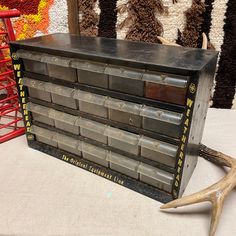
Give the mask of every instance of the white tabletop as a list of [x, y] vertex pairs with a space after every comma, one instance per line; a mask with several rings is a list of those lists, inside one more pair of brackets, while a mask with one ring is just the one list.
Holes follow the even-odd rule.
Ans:
[[[173, 210], [172, 214], [159, 212], [160, 203], [119, 185], [42, 153], [27, 147], [26, 138], [23, 136], [0, 145], [0, 235], [61, 235], [88, 236], [99, 235], [104, 236], [108, 235], [123, 236], [153, 236], [201, 236], [208, 235], [210, 220], [210, 204], [206, 203]], [[202, 143], [236, 158], [236, 110], [223, 110], [209, 109]], [[186, 190], [185, 195], [196, 192], [212, 184], [224, 176], [224, 170], [200, 158], [198, 164]], [[216, 236], [236, 236], [236, 190], [234, 190], [226, 200]]]

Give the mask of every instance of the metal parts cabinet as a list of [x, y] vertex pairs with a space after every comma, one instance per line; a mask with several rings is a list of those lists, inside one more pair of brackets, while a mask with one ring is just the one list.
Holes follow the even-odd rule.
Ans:
[[177, 47], [101, 38], [89, 37], [82, 37], [66, 34], [54, 34], [11, 43], [11, 50], [25, 124], [27, 131], [27, 137], [29, 146], [84, 169], [162, 202], [167, 202], [182, 195], [196, 165], [197, 161], [199, 144], [201, 140], [215, 71], [218, 52], [212, 51]]

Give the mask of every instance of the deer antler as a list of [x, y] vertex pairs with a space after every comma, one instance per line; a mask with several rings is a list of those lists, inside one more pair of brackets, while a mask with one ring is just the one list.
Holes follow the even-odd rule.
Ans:
[[218, 182], [207, 188], [201, 191], [191, 195], [183, 197], [161, 206], [161, 209], [175, 208], [192, 204], [208, 201], [212, 202], [212, 216], [209, 236], [213, 236], [216, 230], [217, 225], [219, 221], [224, 201], [226, 197], [236, 185], [236, 160], [220, 152], [211, 149], [201, 144], [199, 155], [210, 161], [222, 166], [226, 166], [231, 168], [227, 175], [222, 179]]
[[158, 40], [164, 45], [177, 46], [181, 46], [181, 45], [171, 42], [163, 37], [159, 36], [157, 36]]
[[[181, 46], [181, 45], [174, 43], [168, 40], [163, 37], [159, 36], [157, 36], [158, 40], [164, 45], [177, 46]], [[202, 33], [203, 40], [202, 43], [202, 49], [207, 49], [208, 41], [207, 37], [205, 33]]]
[[[211, 149], [201, 144], [200, 147], [199, 155], [212, 162], [216, 164], [221, 166], [225, 166], [231, 168], [227, 175], [222, 179], [216, 183], [209, 187], [201, 191], [191, 195], [180, 198], [166, 204], [161, 207], [162, 210], [171, 208], [175, 208], [192, 204], [208, 201], [212, 202], [212, 216], [209, 236], [214, 236], [219, 221], [223, 206], [224, 201], [226, 197], [236, 185], [236, 160], [231, 157], [226, 155], [222, 153]], [[202, 45], [202, 49], [207, 49], [208, 42], [207, 37], [205, 33], [202, 34], [203, 40]], [[170, 42], [162, 37], [158, 37], [162, 44], [181, 46]]]
[[202, 43], [202, 49], [207, 49], [208, 44], [208, 40], [206, 34], [204, 33], [202, 33], [203, 40]]

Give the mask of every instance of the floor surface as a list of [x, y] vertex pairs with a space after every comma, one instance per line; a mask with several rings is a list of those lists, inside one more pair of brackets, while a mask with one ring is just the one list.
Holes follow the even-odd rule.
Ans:
[[[87, 236], [127, 236], [203, 236], [208, 235], [210, 220], [210, 204], [201, 204], [173, 210], [171, 214], [159, 212], [160, 203], [79, 168], [73, 166], [35, 150], [28, 148], [25, 135], [0, 145], [0, 236], [7, 235], [41, 235], [46, 236], [50, 235]], [[236, 110], [219, 110], [209, 109], [206, 125], [204, 132], [203, 143], [222, 152], [236, 157]], [[208, 186], [224, 176], [224, 171], [218, 167], [200, 158], [197, 167], [186, 190], [185, 195], [196, 192]], [[236, 214], [236, 190], [234, 190], [226, 200], [216, 236], [236, 236], [236, 228], [235, 224]]]

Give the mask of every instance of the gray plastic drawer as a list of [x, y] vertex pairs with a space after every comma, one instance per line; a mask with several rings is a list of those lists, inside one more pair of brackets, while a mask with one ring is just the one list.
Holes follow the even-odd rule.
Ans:
[[108, 140], [108, 145], [121, 150], [138, 156], [140, 148], [138, 145], [139, 139], [139, 135], [133, 134], [129, 132], [127, 132], [123, 130], [115, 129], [117, 128], [108, 127], [106, 130], [105, 134], [109, 137]]
[[45, 90], [46, 85], [47, 83], [41, 81], [30, 79], [32, 78], [23, 77], [22, 81], [23, 85], [28, 87], [28, 92], [30, 97], [32, 97], [49, 102], [51, 102], [51, 96], [50, 92]]
[[161, 121], [152, 119], [145, 117], [143, 117], [143, 129], [149, 130], [155, 132], [156, 132], [170, 136], [174, 137], [175, 138], [179, 138], [181, 135], [182, 130], [181, 125], [178, 125]]
[[50, 113], [50, 117], [54, 119], [55, 123], [55, 126], [60, 129], [74, 134], [79, 134], [79, 128], [77, 124], [76, 124], [78, 119], [79, 119], [78, 117], [65, 113], [59, 111], [53, 110]]
[[107, 66], [106, 64], [92, 61], [79, 60], [77, 59], [72, 59], [71, 62], [71, 67], [82, 70], [87, 71], [99, 73], [104, 74], [105, 68]]
[[144, 82], [139, 80], [131, 79], [115, 76], [109, 76], [109, 89], [116, 91], [123, 92], [121, 93], [126, 93], [134, 95], [143, 96], [144, 92]]
[[141, 127], [142, 121], [142, 117], [130, 113], [119, 111], [111, 109], [109, 109], [109, 119], [123, 123], [133, 126], [137, 127]]
[[43, 123], [47, 124], [51, 126], [54, 126], [54, 120], [42, 115], [38, 114], [34, 112], [32, 112], [32, 116], [33, 120]]
[[68, 107], [73, 109], [77, 109], [77, 105], [76, 101], [72, 98], [65, 97], [60, 95], [54, 94], [52, 94], [52, 102], [58, 104], [62, 106]]
[[142, 147], [141, 150], [141, 156], [145, 157], [152, 160], [156, 161], [169, 166], [171, 167], [175, 167], [175, 163], [176, 159], [175, 157], [172, 157], [162, 153], [156, 152], [152, 150], [145, 148]]
[[48, 64], [48, 72], [50, 77], [56, 78], [62, 80], [73, 82], [76, 82], [77, 80], [76, 69], [68, 67], [59, 66], [59, 65]]
[[31, 112], [33, 120], [35, 120], [49, 125], [54, 126], [54, 120], [49, 117], [49, 114], [51, 109], [46, 107], [41, 106], [36, 104], [34, 104], [30, 102], [31, 103], [27, 103], [27, 109]]
[[79, 110], [83, 112], [91, 114], [102, 117], [107, 118], [108, 116], [108, 112], [107, 108], [103, 107], [99, 105], [86, 102], [82, 101], [79, 101]]
[[105, 69], [105, 73], [111, 76], [118, 76], [123, 78], [127, 78], [135, 80], [142, 80], [142, 77], [144, 70], [137, 69], [125, 67], [121, 67], [113, 65], [108, 65]]
[[75, 100], [79, 100], [79, 110], [83, 112], [106, 118], [108, 117], [108, 110], [104, 106], [106, 98], [105, 96], [95, 94], [83, 91], [77, 90], [74, 95]]
[[137, 127], [141, 127], [142, 121], [142, 117], [140, 117], [140, 111], [142, 107], [142, 105], [133, 103], [111, 98], [107, 98], [105, 102], [105, 106], [109, 108], [109, 119], [123, 123]]
[[52, 102], [60, 105], [68, 107], [73, 109], [77, 109], [77, 101], [73, 98], [74, 94], [74, 89], [62, 86], [51, 84], [48, 89], [51, 91], [52, 98]]
[[178, 148], [179, 147], [168, 143], [165, 143], [148, 137], [142, 136], [139, 141], [139, 145], [141, 146], [141, 156], [145, 157], [152, 160], [159, 162], [172, 167], [175, 167], [176, 156], [177, 154]]
[[57, 142], [54, 138], [56, 134], [55, 132], [44, 129], [33, 125], [31, 128], [31, 133], [35, 134], [36, 138], [37, 141], [47, 144], [51, 146], [57, 147]]
[[104, 135], [106, 127], [106, 125], [93, 121], [87, 119], [81, 118], [79, 120], [79, 125], [81, 128], [81, 135], [88, 138], [95, 140], [102, 143], [107, 144], [107, 136]]
[[74, 125], [69, 124], [64, 122], [55, 120], [55, 127], [57, 128], [65, 131], [71, 133], [78, 135], [79, 135], [79, 127], [77, 127]]
[[26, 50], [20, 49], [21, 50], [17, 50], [16, 55], [17, 53], [17, 56], [23, 59], [27, 59], [35, 61], [41, 61], [42, 55], [43, 54], [38, 52]]
[[50, 87], [50, 83], [48, 83], [41, 81], [32, 79], [27, 77], [23, 77], [22, 80], [23, 85], [27, 87], [28, 87], [28, 92], [30, 97], [32, 97], [49, 102], [51, 102], [51, 94], [49, 89], [48, 91], [48, 87]]
[[25, 59], [23, 59], [24, 66], [25, 70], [31, 72], [45, 75], [49, 75], [48, 74], [47, 64], [42, 62], [36, 61]]
[[78, 82], [84, 84], [90, 85], [92, 86], [104, 88], [108, 88], [108, 76], [104, 74], [93, 72], [82, 70], [77, 70]]
[[83, 157], [86, 159], [103, 166], [108, 167], [108, 163], [107, 158], [109, 151], [95, 146], [91, 145], [87, 143], [83, 142], [82, 147]]
[[36, 134], [36, 140], [43, 143], [47, 144], [51, 146], [57, 147], [57, 142], [56, 142], [52, 140], [47, 138], [47, 137], [39, 135]]
[[121, 100], [108, 97], [107, 97], [105, 101], [105, 107], [116, 110], [133, 114], [137, 115], [141, 115], [140, 114], [142, 108], [142, 105], [134, 103]]
[[139, 164], [140, 163], [136, 161], [128, 158], [124, 156], [111, 152], [108, 158], [108, 159], [110, 162], [110, 168], [121, 173], [133, 178], [138, 179], [139, 175], [137, 171]]
[[143, 117], [143, 129], [144, 129], [160, 133], [177, 138], [179, 138], [181, 134], [182, 130], [181, 126], [183, 114], [178, 113], [164, 110], [156, 108], [145, 106], [144, 106], [140, 113]]
[[29, 98], [30, 97], [31, 97], [35, 98], [49, 102], [51, 102], [51, 94], [48, 92], [36, 89], [37, 88], [32, 88], [28, 87]]
[[83, 158], [98, 164], [103, 166], [108, 167], [108, 161], [104, 160], [105, 159], [100, 159], [97, 155], [93, 155], [88, 153], [83, 153]]
[[169, 173], [151, 166], [141, 163], [139, 167], [138, 166], [138, 171], [140, 174], [140, 181], [144, 182], [151, 185], [164, 190], [168, 192], [171, 192], [172, 188], [172, 185], [174, 177], [173, 174]]
[[90, 130], [83, 128], [80, 129], [81, 136], [83, 136], [87, 138], [92, 139], [101, 143], [107, 144], [107, 138], [106, 136]]
[[125, 142], [123, 142], [119, 140], [111, 138], [108, 138], [108, 145], [110, 146], [121, 150], [132, 154], [137, 155], [139, 154], [140, 147], [136, 145], [129, 144]]
[[81, 156], [82, 144], [82, 142], [70, 137], [64, 135], [58, 134], [57, 133], [57, 138], [58, 146], [59, 148], [68, 152]]

